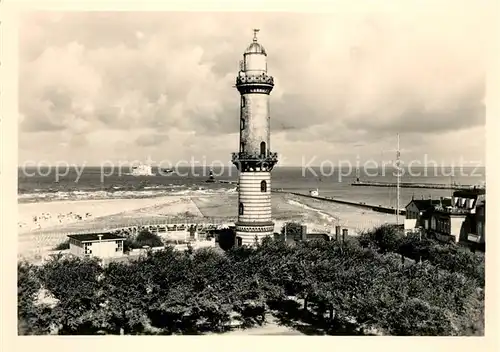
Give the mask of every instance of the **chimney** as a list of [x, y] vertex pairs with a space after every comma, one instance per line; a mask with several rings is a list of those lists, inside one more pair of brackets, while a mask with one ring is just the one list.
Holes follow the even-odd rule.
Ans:
[[341, 230], [341, 226], [335, 226], [335, 240], [338, 241], [340, 240]]
[[346, 238], [348, 235], [348, 229], [344, 228], [346, 229], [342, 229], [342, 243], [344, 243]]
[[307, 239], [307, 227], [306, 225], [302, 225], [301, 228], [301, 240], [304, 241]]

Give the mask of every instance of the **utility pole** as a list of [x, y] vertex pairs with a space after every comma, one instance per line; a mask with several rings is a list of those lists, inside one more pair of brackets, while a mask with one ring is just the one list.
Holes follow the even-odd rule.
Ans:
[[[421, 246], [422, 236], [422, 230], [420, 230], [419, 233], [419, 243]], [[423, 263], [422, 262], [421, 257], [421, 253], [419, 256], [419, 264]]]
[[399, 229], [399, 223], [400, 203], [400, 141], [399, 132], [397, 135], [397, 158], [396, 162], [397, 170], [397, 197], [396, 218], [396, 222]]

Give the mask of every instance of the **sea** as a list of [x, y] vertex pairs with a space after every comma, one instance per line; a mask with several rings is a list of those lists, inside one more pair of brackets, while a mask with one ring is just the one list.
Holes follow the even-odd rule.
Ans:
[[[235, 193], [238, 174], [236, 167], [217, 167], [187, 166], [175, 168], [174, 173], [166, 173], [160, 169], [153, 167], [154, 176], [131, 176], [129, 168], [93, 167], [85, 167], [81, 169], [48, 167], [30, 168], [18, 168], [18, 203], [89, 199], [138, 198], [171, 195], [183, 195]], [[329, 197], [375, 205], [396, 206], [397, 198], [396, 187], [367, 187], [351, 186], [358, 175], [361, 181], [380, 182], [397, 182], [396, 170], [392, 168], [361, 168], [357, 171], [352, 168], [329, 169], [317, 167], [290, 167], [283, 166], [272, 169], [272, 189], [301, 193], [308, 193], [312, 190], [318, 190], [320, 196]], [[405, 168], [401, 170], [401, 182], [429, 183], [471, 185], [485, 186], [485, 167], [415, 167], [411, 169]], [[450, 197], [454, 191], [443, 189], [422, 189], [400, 188], [400, 204], [403, 208], [412, 198], [429, 198]], [[229, 183], [206, 183], [211, 169], [216, 180]]]

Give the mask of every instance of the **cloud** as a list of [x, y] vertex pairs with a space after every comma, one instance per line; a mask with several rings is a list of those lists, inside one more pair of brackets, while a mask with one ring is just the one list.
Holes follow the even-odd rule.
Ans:
[[[277, 134], [283, 132], [283, 148], [290, 148], [292, 143], [305, 142], [312, 146], [315, 141], [323, 140], [338, 148], [346, 144], [371, 143], [397, 132], [405, 133], [440, 134], [485, 125], [484, 97], [486, 34], [480, 6], [443, 6], [447, 11], [425, 11], [413, 9], [397, 13], [369, 11], [362, 13], [341, 14], [209, 13], [28, 13], [22, 18], [20, 33], [20, 130], [20, 134], [50, 133], [75, 137], [72, 147], [87, 145], [97, 131], [118, 133], [125, 141], [130, 131], [145, 131], [133, 138], [131, 143], [146, 148], [172, 141], [172, 130], [188, 133], [186, 143], [203, 150], [196, 140], [217, 139], [219, 143], [230, 134], [238, 132], [238, 92], [233, 87], [239, 61], [251, 38], [251, 29], [257, 24], [261, 29], [260, 38], [268, 53], [268, 67], [276, 82], [271, 98], [272, 129]], [[23, 145], [29, 149], [28, 137]]]
[[167, 134], [163, 134], [147, 133], [149, 134], [144, 134], [140, 136], [136, 139], [136, 144], [140, 146], [145, 146], [145, 147], [161, 145], [169, 140], [169, 136]]

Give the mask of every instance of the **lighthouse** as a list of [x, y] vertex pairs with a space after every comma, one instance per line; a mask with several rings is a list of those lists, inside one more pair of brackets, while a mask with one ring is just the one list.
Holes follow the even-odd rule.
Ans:
[[235, 225], [236, 244], [239, 246], [244, 245], [254, 245], [265, 237], [274, 233], [274, 224], [272, 220], [271, 201], [271, 171], [278, 160], [277, 153], [271, 152], [270, 135], [270, 111], [269, 98], [274, 85], [273, 77], [267, 74], [267, 54], [263, 46], [258, 42], [257, 35], [259, 30], [255, 28], [253, 40], [244, 52], [235, 86], [240, 94], [240, 118], [239, 151], [232, 154], [232, 161], [239, 171], [238, 212], [238, 219]]

